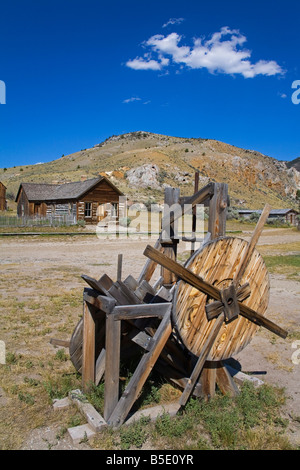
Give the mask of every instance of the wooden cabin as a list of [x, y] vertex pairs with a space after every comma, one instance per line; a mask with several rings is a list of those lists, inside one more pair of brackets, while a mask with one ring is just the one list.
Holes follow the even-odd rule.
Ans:
[[[290, 224], [293, 225], [297, 225], [297, 215], [299, 214], [296, 210], [292, 209], [275, 209], [270, 211], [269, 218], [272, 219], [281, 219], [285, 220], [285, 222]], [[260, 215], [262, 211], [260, 210], [249, 210], [245, 209], [243, 210], [239, 210], [239, 215], [244, 218], [249, 218], [253, 213], [257, 213]]]
[[123, 195], [119, 189], [110, 182], [107, 178], [100, 176], [100, 177], [83, 181], [59, 184], [21, 183], [16, 197], [17, 207], [17, 212], [19, 217], [40, 217], [49, 218], [69, 217], [74, 224], [82, 220], [87, 224], [96, 224], [107, 216], [114, 220], [118, 220], [119, 216], [119, 198]]
[[1, 181], [0, 184], [0, 211], [5, 211], [7, 207], [6, 200], [6, 189], [7, 189], [3, 183]]

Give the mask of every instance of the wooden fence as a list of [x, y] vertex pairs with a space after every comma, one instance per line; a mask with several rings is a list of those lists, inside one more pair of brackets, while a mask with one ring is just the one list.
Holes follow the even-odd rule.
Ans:
[[22, 217], [2, 215], [0, 217], [0, 227], [45, 227], [49, 226], [53, 227], [60, 226], [68, 226], [76, 224], [76, 218], [71, 214], [64, 214], [59, 216], [55, 215], [55, 216], [48, 215], [47, 217], [33, 217], [35, 218], [24, 216]]

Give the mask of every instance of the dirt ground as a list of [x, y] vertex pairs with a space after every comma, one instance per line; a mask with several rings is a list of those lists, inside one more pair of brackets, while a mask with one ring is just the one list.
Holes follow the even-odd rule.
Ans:
[[[22, 282], [15, 293], [19, 300], [25, 295], [31, 295], [38, 301], [42, 301], [43, 292], [39, 292], [39, 281], [43, 272], [52, 284], [64, 282], [64, 289], [84, 288], [85, 284], [79, 275], [84, 274], [97, 278], [106, 272], [111, 278], [116, 279], [118, 254], [123, 253], [122, 279], [130, 274], [137, 278], [146, 260], [142, 254], [147, 244], [153, 245], [154, 241], [149, 239], [121, 240], [99, 239], [95, 236], [78, 236], [50, 237], [29, 236], [19, 237], [0, 238], [0, 262], [4, 274], [8, 270], [16, 279], [29, 277], [35, 280], [35, 284]], [[300, 341], [295, 340], [295, 333], [299, 333], [300, 309], [300, 285], [298, 281], [287, 279], [284, 275], [270, 274], [271, 288], [270, 301], [266, 316], [293, 334], [284, 341], [261, 328], [248, 346], [233, 359], [236, 368], [257, 377], [265, 382], [285, 388], [288, 399], [284, 409], [285, 417], [290, 420], [289, 437], [292, 443], [300, 445], [299, 417], [300, 413], [300, 392], [299, 388], [300, 372]], [[269, 229], [261, 236], [258, 247], [264, 247], [264, 253], [268, 253], [268, 246], [298, 243], [300, 252], [300, 232]], [[55, 428], [50, 426], [32, 430], [23, 444], [22, 449], [33, 449], [48, 448], [45, 443], [54, 438]], [[67, 435], [53, 448], [62, 449], [83, 449], [90, 448], [85, 444], [74, 446]], [[62, 281], [58, 280], [61, 265], [73, 275]], [[0, 386], [0, 420], [1, 418], [1, 407], [5, 406], [5, 394]], [[38, 353], [38, 347], [44, 347], [53, 352], [53, 345], [39, 343], [35, 352]], [[0, 330], [0, 339], [9, 339], [8, 332]], [[18, 352], [22, 353], [29, 346], [20, 344]], [[250, 232], [238, 236], [246, 239], [250, 237]], [[178, 252], [186, 250], [186, 244], [182, 244]], [[1, 291], [2, 298], [9, 294], [5, 291]], [[155, 280], [159, 275], [158, 270], [152, 279]]]

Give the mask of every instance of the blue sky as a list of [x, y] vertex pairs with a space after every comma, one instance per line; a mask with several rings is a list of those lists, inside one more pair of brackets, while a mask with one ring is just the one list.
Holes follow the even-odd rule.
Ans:
[[211, 138], [245, 148], [256, 150], [280, 160], [292, 160], [300, 155], [300, 105], [294, 104], [299, 101], [300, 75], [299, 58], [300, 31], [299, 24], [300, 2], [288, 0], [259, 1], [255, 0], [204, 1], [200, 0], [103, 1], [89, 0], [2, 0], [0, 7], [0, 102], [3, 101], [5, 83], [5, 104], [0, 104], [0, 167], [47, 162], [76, 151], [96, 145], [111, 135], [141, 130], [174, 136]]

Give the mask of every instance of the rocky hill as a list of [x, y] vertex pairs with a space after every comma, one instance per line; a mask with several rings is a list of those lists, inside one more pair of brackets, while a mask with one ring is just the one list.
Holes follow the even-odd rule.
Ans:
[[162, 201], [165, 186], [180, 186], [182, 195], [193, 194], [194, 177], [195, 171], [199, 171], [200, 179], [200, 187], [211, 181], [224, 182], [228, 183], [232, 206], [258, 209], [268, 202], [275, 208], [297, 207], [295, 199], [297, 189], [300, 189], [300, 174], [295, 167], [257, 152], [243, 149], [214, 140], [197, 138], [179, 138], [140, 131], [111, 137], [89, 149], [84, 149], [72, 154], [61, 157], [48, 163], [3, 169], [0, 169], [0, 179], [7, 187], [7, 194], [12, 200], [21, 182], [66, 182], [95, 177], [100, 174], [106, 175], [115, 184], [133, 201], [144, 201], [150, 198], [158, 202]]
[[294, 167], [296, 170], [300, 172], [300, 157], [297, 158], [291, 161], [286, 163], [287, 167], [290, 168]]

